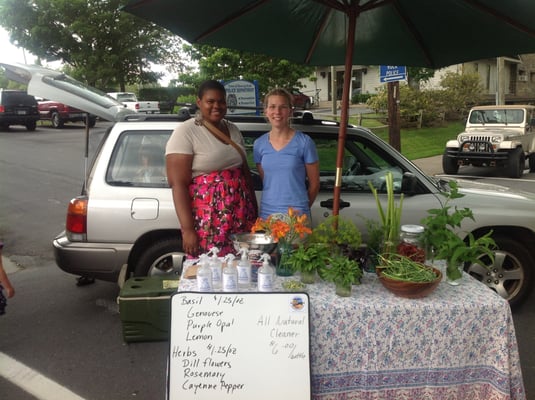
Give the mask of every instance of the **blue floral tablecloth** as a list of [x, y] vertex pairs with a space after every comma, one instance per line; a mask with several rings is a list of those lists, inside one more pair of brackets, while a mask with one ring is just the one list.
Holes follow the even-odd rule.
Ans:
[[[382, 286], [376, 275], [365, 273], [361, 284], [353, 286], [352, 297], [344, 298], [335, 295], [333, 284], [319, 282], [305, 287], [310, 299], [310, 351], [313, 399], [358, 399], [375, 400], [454, 399], [471, 400], [525, 399], [525, 395], [514, 327], [510, 307], [506, 301], [482, 284], [465, 273], [459, 286], [452, 286], [443, 281], [429, 297], [421, 299], [405, 299], [394, 295]], [[196, 280], [182, 279], [178, 291], [196, 291]], [[276, 289], [282, 291], [281, 283], [289, 278], [276, 278]]]

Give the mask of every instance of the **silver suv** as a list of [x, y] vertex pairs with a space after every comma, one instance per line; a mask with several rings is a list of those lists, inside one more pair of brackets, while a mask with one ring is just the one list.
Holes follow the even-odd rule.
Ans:
[[[177, 274], [181, 272], [183, 257], [180, 227], [164, 172], [164, 146], [173, 129], [190, 114], [186, 112], [181, 115], [123, 115], [105, 135], [93, 162], [81, 195], [71, 200], [67, 214], [66, 229], [54, 239], [53, 243], [57, 265], [68, 273], [111, 281], [131, 275]], [[476, 238], [492, 230], [498, 248], [492, 268], [487, 270], [476, 264], [464, 266], [468, 272], [515, 305], [521, 302], [532, 287], [535, 256], [535, 194], [511, 192], [506, 188], [459, 180], [460, 191], [465, 195], [451, 204], [472, 209], [476, 221], [463, 221], [463, 231], [458, 234], [465, 238], [470, 231]], [[402, 223], [419, 223], [427, 214], [428, 209], [440, 207], [444, 199], [443, 192], [450, 189], [445, 180], [427, 176], [415, 165], [370, 131], [360, 127], [348, 127], [345, 148], [345, 165], [341, 181], [340, 216], [354, 220], [367, 241], [367, 221], [378, 219], [377, 205], [368, 183], [377, 188], [386, 204], [385, 175], [390, 171], [394, 175], [396, 195], [404, 194]], [[315, 226], [332, 214], [334, 184], [336, 177], [336, 157], [339, 126], [336, 122], [314, 119], [311, 113], [305, 112], [293, 121], [293, 127], [311, 136], [316, 144], [320, 158], [320, 192], [312, 208], [312, 222]], [[31, 81], [36, 96], [53, 98], [109, 120], [118, 113], [124, 114], [124, 107], [107, 99], [102, 100], [93, 92], [79, 96], [82, 84], [73, 84], [69, 78], [59, 72], [18, 65], [13, 71], [18, 73], [23, 81]], [[250, 150], [255, 138], [271, 129], [262, 117], [231, 117], [242, 131]], [[141, 157], [148, 151], [157, 155], [152, 158], [153, 168], [150, 174], [141, 173]], [[257, 195], [261, 197], [261, 180], [256, 178]]]
[[[183, 257], [179, 224], [165, 176], [156, 173], [150, 180], [140, 179], [141, 155], [148, 149], [159, 149], [159, 156], [155, 161], [154, 170], [164, 171], [164, 146], [175, 125], [181, 122], [177, 116], [157, 116], [132, 116], [115, 124], [105, 137], [90, 171], [87, 187], [82, 195], [72, 200], [68, 209], [66, 230], [53, 241], [57, 263], [65, 272], [112, 281], [118, 280], [121, 269], [132, 275], [178, 274], [181, 270]], [[493, 270], [487, 271], [476, 265], [466, 266], [469, 272], [513, 303], [519, 302], [531, 287], [535, 237], [535, 197], [525, 193], [510, 193], [503, 189], [466, 181], [460, 183], [464, 197], [456, 201], [459, 206], [472, 208], [476, 220], [465, 224], [464, 229], [478, 236], [491, 230], [499, 248]], [[443, 197], [440, 192], [449, 189], [445, 181], [429, 177], [386, 143], [364, 128], [350, 127], [347, 134], [346, 147], [346, 164], [342, 181], [340, 215], [355, 220], [366, 240], [366, 220], [378, 218], [375, 201], [368, 185], [369, 181], [380, 191], [385, 191], [385, 175], [388, 170], [394, 174], [396, 193], [404, 193], [403, 212], [403, 223], [418, 223], [426, 214], [427, 209], [439, 207]], [[338, 128], [335, 122], [316, 120], [307, 115], [294, 121], [293, 126], [311, 136], [315, 141], [320, 155], [321, 177], [320, 193], [312, 209], [312, 224], [318, 224], [331, 214], [333, 195]], [[262, 118], [234, 118], [251, 148], [255, 138], [267, 131], [269, 127]], [[261, 182], [256, 178], [257, 194], [261, 196]]]

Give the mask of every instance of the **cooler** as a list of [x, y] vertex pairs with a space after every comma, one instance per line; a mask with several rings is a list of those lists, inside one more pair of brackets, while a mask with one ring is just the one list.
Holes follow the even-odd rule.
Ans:
[[125, 342], [153, 341], [168, 340], [170, 329], [170, 299], [172, 294], [176, 292], [179, 280], [172, 280], [159, 277], [134, 277], [127, 280], [120, 291], [118, 299], [120, 316], [122, 322], [123, 336]]

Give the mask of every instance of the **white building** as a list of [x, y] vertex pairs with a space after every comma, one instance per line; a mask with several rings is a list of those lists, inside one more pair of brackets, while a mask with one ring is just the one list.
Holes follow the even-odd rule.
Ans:
[[[519, 101], [535, 101], [535, 55], [531, 54], [514, 57], [503, 57], [502, 83], [506, 101], [510, 102]], [[496, 97], [498, 90], [498, 63], [496, 57], [491, 59], [479, 60], [451, 66], [437, 70], [432, 78], [422, 85], [422, 89], [439, 88], [441, 80], [445, 73], [452, 72], [461, 74], [466, 73], [478, 73], [483, 87], [490, 101]], [[315, 80], [305, 79], [300, 80], [304, 86], [302, 91], [312, 97], [318, 92], [320, 101], [331, 101], [332, 86], [336, 87], [336, 99], [341, 100], [344, 70], [343, 65], [333, 67], [317, 67], [315, 73]], [[361, 66], [355, 65], [352, 70], [351, 87], [351, 93], [365, 93], [374, 94], [386, 84], [380, 82], [379, 66]], [[332, 78], [334, 73], [334, 83]]]

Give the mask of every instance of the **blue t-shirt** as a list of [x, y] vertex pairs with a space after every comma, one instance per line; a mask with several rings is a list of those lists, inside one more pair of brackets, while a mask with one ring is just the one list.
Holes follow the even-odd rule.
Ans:
[[318, 156], [315, 144], [309, 136], [300, 131], [296, 131], [292, 139], [282, 150], [276, 151], [269, 141], [269, 133], [264, 134], [254, 142], [253, 152], [254, 162], [261, 165], [264, 171], [263, 190], [260, 206], [260, 217], [264, 218], [274, 213], [287, 213], [289, 206], [310, 215], [310, 211], [308, 203], [308, 194], [306, 186], [306, 173], [305, 164], [310, 164], [318, 161]]

